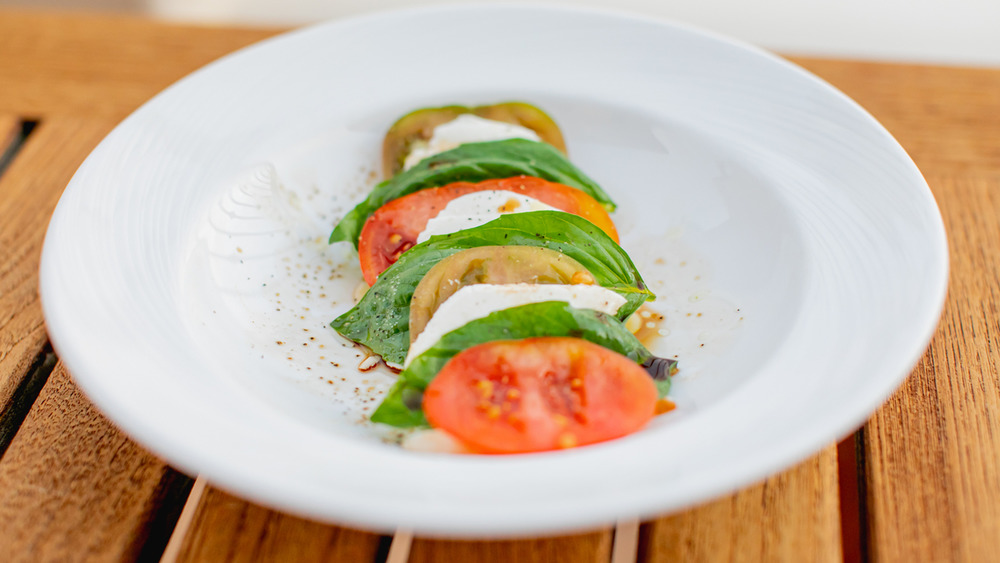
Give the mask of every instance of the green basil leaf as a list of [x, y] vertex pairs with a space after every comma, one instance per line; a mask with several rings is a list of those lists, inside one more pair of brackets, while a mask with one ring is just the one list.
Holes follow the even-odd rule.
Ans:
[[[654, 357], [616, 317], [595, 310], [575, 308], [564, 302], [553, 301], [525, 305], [495, 312], [485, 317], [473, 321], [445, 335], [432, 347], [411, 361], [372, 416], [372, 421], [400, 427], [428, 426], [421, 407], [423, 391], [449, 360], [464, 350], [483, 343], [499, 340], [514, 340], [543, 336], [564, 336], [581, 338], [605, 347], [644, 365], [650, 362]], [[662, 398], [669, 388], [670, 378], [655, 381]]]
[[659, 398], [663, 398], [667, 396], [668, 393], [671, 386], [671, 381], [668, 377], [667, 379], [654, 380], [657, 388]]
[[521, 139], [463, 144], [456, 148], [425, 159], [412, 168], [376, 185], [370, 194], [341, 220], [331, 234], [329, 242], [351, 241], [355, 247], [366, 219], [379, 208], [390, 201], [421, 190], [460, 181], [475, 182], [491, 179], [527, 175], [567, 185], [584, 191], [611, 211], [615, 210], [615, 204], [600, 186], [575, 166], [560, 152], [549, 144]]
[[587, 220], [572, 214], [558, 211], [535, 211], [505, 215], [484, 225], [446, 235], [435, 236], [405, 252], [398, 261], [384, 271], [356, 306], [333, 321], [330, 325], [345, 337], [365, 345], [388, 361], [402, 364], [409, 347], [409, 306], [414, 290], [428, 270], [445, 257], [468, 248], [496, 245], [514, 245], [543, 247], [560, 252], [580, 262], [594, 277], [597, 283], [624, 296], [627, 302], [618, 310], [618, 317], [623, 320], [648, 299], [654, 298], [626, 252], [605, 233]]

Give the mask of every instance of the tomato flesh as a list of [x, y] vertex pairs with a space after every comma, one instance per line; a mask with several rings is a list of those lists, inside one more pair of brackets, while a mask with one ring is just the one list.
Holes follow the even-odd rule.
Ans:
[[494, 341], [469, 348], [453, 357], [424, 391], [423, 408], [430, 424], [455, 436], [475, 452], [496, 454], [538, 452], [591, 444], [623, 436], [638, 430], [654, 416], [657, 394], [654, 382], [639, 365], [618, 353], [581, 339], [566, 337], [539, 337], [513, 341]]
[[508, 191], [533, 198], [553, 207], [586, 218], [604, 231], [617, 242], [618, 234], [606, 210], [595, 200], [585, 193], [572, 187], [528, 176], [518, 176], [509, 178], [488, 180], [476, 183], [459, 182], [436, 188], [425, 189], [391, 201], [374, 212], [367, 220], [359, 237], [358, 246], [361, 267], [367, 284], [373, 285], [378, 275], [396, 261], [401, 254], [413, 246], [430, 219], [438, 215], [451, 200], [470, 193], [489, 190]]
[[401, 171], [406, 157], [415, 141], [420, 140], [428, 141], [432, 136], [436, 127], [453, 120], [463, 114], [469, 113], [487, 119], [524, 126], [536, 132], [542, 140], [552, 145], [562, 152], [566, 153], [565, 143], [558, 126], [547, 114], [537, 107], [521, 102], [506, 102], [487, 106], [467, 107], [454, 105], [442, 107], [420, 109], [403, 116], [387, 132], [383, 142], [383, 172], [386, 177], [390, 177]]

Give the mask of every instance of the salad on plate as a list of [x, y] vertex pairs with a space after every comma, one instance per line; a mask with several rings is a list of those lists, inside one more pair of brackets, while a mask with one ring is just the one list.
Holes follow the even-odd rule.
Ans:
[[381, 159], [386, 178], [336, 224], [329, 242], [353, 244], [357, 249], [366, 286], [356, 305], [330, 324], [340, 335], [371, 350], [399, 374], [397, 380], [371, 416], [371, 422], [415, 430], [403, 445], [412, 449], [490, 454], [541, 452], [593, 444], [631, 434], [674, 405], [666, 397], [678, 362], [653, 355], [637, 337], [640, 306], [655, 297], [620, 244], [612, 216], [616, 204], [602, 188], [569, 160], [560, 127], [539, 108], [519, 101], [476, 107], [451, 106], [421, 109], [401, 117], [385, 135]]

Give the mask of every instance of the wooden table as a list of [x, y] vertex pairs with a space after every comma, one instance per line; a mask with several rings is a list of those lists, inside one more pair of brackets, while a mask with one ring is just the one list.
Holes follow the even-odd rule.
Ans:
[[940, 204], [949, 235], [952, 265], [950, 290], [941, 325], [928, 351], [906, 382], [861, 430], [838, 445], [832, 444], [802, 464], [736, 494], [657, 520], [566, 537], [472, 542], [384, 536], [306, 521], [239, 500], [178, 472], [140, 448], [106, 420], [79, 391], [49, 347], [37, 296], [37, 266], [47, 220], [71, 175], [101, 138], [134, 108], [183, 75], [228, 52], [279, 32], [275, 30], [187, 27], [123, 18], [0, 11], [0, 284], [0, 561], [87, 560], [254, 561], [567, 561], [838, 561], [870, 558], [882, 561], [996, 560], [1000, 551], [1000, 222], [1000, 70], [949, 68], [806, 58], [792, 58], [859, 101], [896, 136], [923, 171]]

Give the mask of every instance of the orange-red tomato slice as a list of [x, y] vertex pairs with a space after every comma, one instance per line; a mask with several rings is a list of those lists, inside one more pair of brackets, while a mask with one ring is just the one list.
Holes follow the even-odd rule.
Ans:
[[481, 453], [521, 453], [553, 450], [595, 443], [623, 436], [638, 430], [654, 416], [658, 392], [651, 378], [639, 365], [618, 353], [581, 339], [566, 337], [539, 337], [513, 341], [494, 341], [469, 348], [453, 357], [424, 391], [423, 408], [430, 424], [455, 436], [472, 450]]
[[508, 191], [534, 198], [558, 209], [584, 217], [603, 230], [617, 242], [618, 236], [614, 225], [603, 206], [587, 194], [575, 188], [533, 177], [518, 176], [509, 178], [488, 180], [476, 183], [459, 182], [436, 188], [425, 189], [391, 201], [380, 208], [368, 218], [359, 237], [358, 247], [361, 267], [367, 284], [373, 285], [378, 275], [396, 261], [401, 254], [413, 246], [429, 220], [437, 215], [453, 199], [476, 191], [495, 190]]

